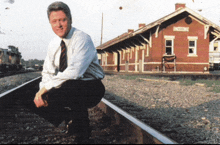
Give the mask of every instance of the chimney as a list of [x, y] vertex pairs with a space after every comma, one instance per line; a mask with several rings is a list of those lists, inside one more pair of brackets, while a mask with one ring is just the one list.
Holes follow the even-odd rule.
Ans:
[[139, 26], [139, 28], [141, 28], [145, 26], [145, 23], [140, 23]]
[[178, 10], [180, 8], [185, 8], [185, 3], [176, 3], [175, 6], [175, 10]]
[[134, 31], [134, 29], [128, 29], [128, 33], [133, 33]]

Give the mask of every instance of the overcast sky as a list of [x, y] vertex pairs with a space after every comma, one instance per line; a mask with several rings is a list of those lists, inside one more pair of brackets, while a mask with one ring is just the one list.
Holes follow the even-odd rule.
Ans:
[[[138, 23], [143, 23], [148, 24], [161, 18], [175, 11], [175, 3], [185, 3], [187, 7], [195, 11], [214, 23], [220, 26], [220, 0], [198, 0], [61, 0], [70, 7], [73, 21], [72, 27], [73, 26], [89, 34], [93, 40], [96, 47], [100, 45], [101, 35], [101, 27], [102, 13], [104, 14], [103, 33], [103, 43], [120, 35], [130, 29], [138, 30]], [[48, 21], [47, 14], [47, 7], [56, 0], [0, 0], [0, 48], [7, 48], [8, 45], [13, 45], [19, 48], [23, 59], [27, 60], [30, 59], [45, 59], [48, 44], [55, 34], [53, 32]], [[118, 9], [123, 6], [122, 10]], [[201, 9], [203, 11], [197, 11]]]

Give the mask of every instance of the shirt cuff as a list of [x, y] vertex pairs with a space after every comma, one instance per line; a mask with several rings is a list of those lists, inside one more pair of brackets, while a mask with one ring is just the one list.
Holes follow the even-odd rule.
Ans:
[[51, 90], [53, 87], [54, 86], [50, 83], [47, 83], [43, 86], [45, 87], [47, 91]]

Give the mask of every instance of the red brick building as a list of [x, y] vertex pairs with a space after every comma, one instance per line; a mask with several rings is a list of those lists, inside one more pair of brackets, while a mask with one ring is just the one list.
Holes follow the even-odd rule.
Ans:
[[197, 13], [188, 8], [183, 4], [178, 3], [174, 12], [154, 22], [147, 25], [143, 24], [139, 24], [139, 29], [135, 31], [130, 29], [125, 33], [97, 47], [97, 52], [101, 55], [101, 59], [100, 63], [105, 71], [135, 72], [204, 72], [208, 72], [210, 67], [209, 58], [209, 53], [210, 47], [213, 47], [216, 40], [218, 40], [220, 36], [220, 27], [211, 22]]

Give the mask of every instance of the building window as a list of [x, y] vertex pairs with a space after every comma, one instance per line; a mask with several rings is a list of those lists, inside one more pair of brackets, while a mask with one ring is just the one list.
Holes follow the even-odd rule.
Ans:
[[189, 41], [189, 54], [196, 54], [196, 48], [195, 41]]
[[174, 53], [174, 42], [175, 36], [167, 36], [163, 37], [165, 38], [165, 51], [166, 55], [173, 55]]
[[189, 47], [188, 48], [189, 52], [188, 56], [196, 56], [197, 54], [197, 41], [198, 37], [188, 37], [189, 44], [188, 42]]
[[218, 42], [215, 42], [214, 45], [214, 51], [217, 52], [218, 52]]
[[166, 40], [166, 53], [167, 55], [171, 55], [172, 53], [172, 49], [173, 45], [172, 40]]

